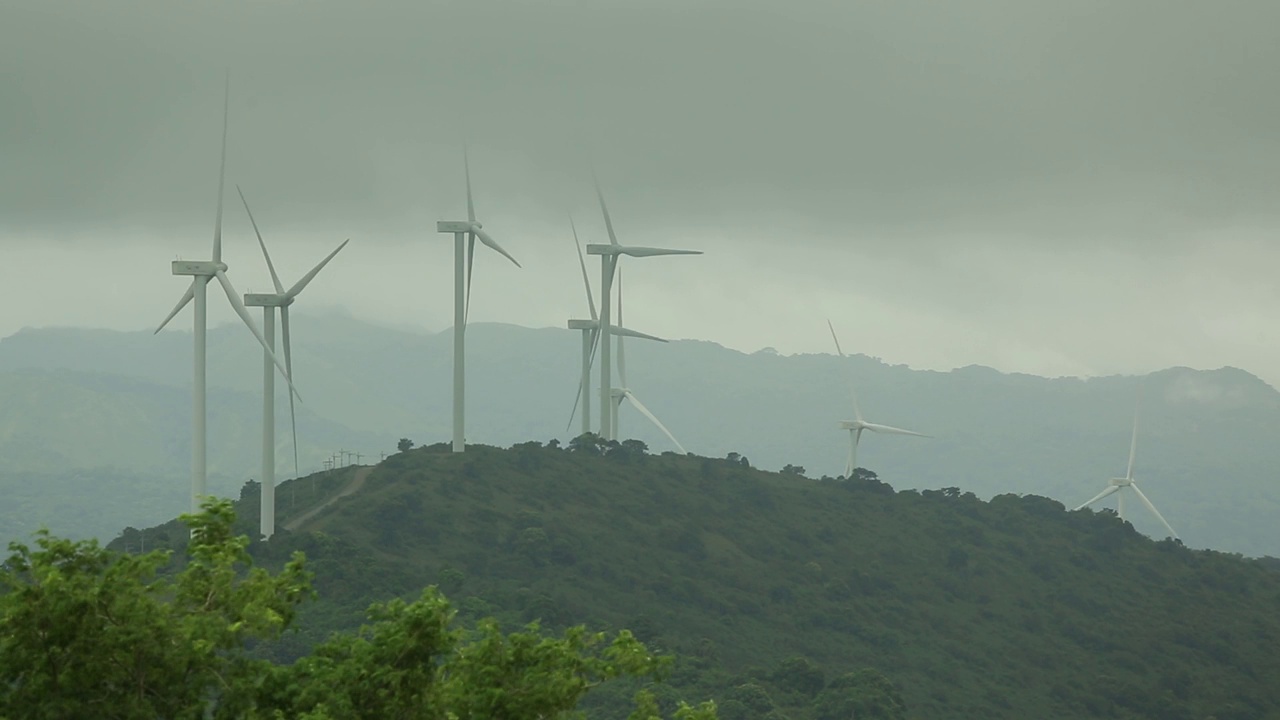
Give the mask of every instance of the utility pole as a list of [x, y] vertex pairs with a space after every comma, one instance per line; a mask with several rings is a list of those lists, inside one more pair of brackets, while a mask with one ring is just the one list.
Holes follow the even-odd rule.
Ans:
[[355, 453], [356, 460], [356, 464], [359, 465], [360, 464], [362, 460], [363, 454], [359, 453]]

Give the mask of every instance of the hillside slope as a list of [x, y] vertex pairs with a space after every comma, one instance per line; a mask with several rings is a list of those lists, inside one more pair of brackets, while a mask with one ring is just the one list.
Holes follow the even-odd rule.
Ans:
[[[456, 600], [464, 615], [496, 615], [508, 621], [623, 627], [685, 657], [671, 682], [680, 694], [744, 703], [749, 695], [793, 718], [820, 717], [815, 695], [823, 684], [797, 686], [782, 661], [797, 655], [810, 660], [828, 680], [865, 667], [877, 668], [900, 687], [914, 718], [1280, 718], [1280, 614], [1280, 575], [1260, 562], [1145, 538], [1110, 513], [1070, 512], [1046, 497], [999, 496], [988, 503], [956, 490], [898, 492], [869, 475], [844, 483], [757, 471], [738, 461], [640, 453], [635, 446], [595, 455], [589, 446], [572, 451], [528, 443], [505, 451], [477, 446], [458, 456], [439, 446], [395, 455], [374, 469], [361, 491], [339, 500], [297, 530], [253, 547], [261, 562], [275, 563], [302, 548], [316, 574], [321, 600], [303, 616], [303, 633], [290, 642], [307, 644], [333, 628], [354, 625], [366, 603], [436, 583]], [[313, 503], [346, 484], [350, 471], [322, 477]], [[245, 497], [242, 522], [252, 528], [256, 495]], [[182, 543], [172, 527], [148, 532]]]

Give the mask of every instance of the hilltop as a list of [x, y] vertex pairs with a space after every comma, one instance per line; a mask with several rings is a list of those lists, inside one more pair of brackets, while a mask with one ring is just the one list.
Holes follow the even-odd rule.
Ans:
[[[276, 565], [301, 548], [317, 576], [318, 601], [301, 615], [301, 633], [264, 651], [285, 659], [334, 629], [352, 627], [368, 603], [438, 583], [467, 617], [494, 615], [510, 626], [537, 619], [553, 628], [582, 622], [597, 628], [632, 628], [641, 639], [682, 656], [670, 683], [672, 695], [717, 698], [724, 717], [823, 718], [844, 674], [871, 667], [895, 684], [914, 718], [1265, 718], [1280, 715], [1280, 657], [1274, 650], [1280, 635], [1280, 573], [1258, 561], [1146, 538], [1110, 513], [1071, 512], [1047, 497], [1000, 495], [987, 502], [957, 489], [897, 491], [868, 472], [849, 482], [759, 471], [739, 456], [723, 459], [645, 453], [640, 442], [605, 448], [578, 440], [569, 448], [527, 442], [506, 450], [476, 445], [460, 456], [439, 445], [394, 455], [369, 472], [360, 491], [337, 500], [296, 529], [251, 547], [260, 563]], [[297, 515], [325, 502], [349, 485], [359, 469], [346, 469], [285, 483], [280, 494], [298, 493]], [[145, 531], [151, 542], [182, 546], [184, 534], [177, 523]], [[247, 485], [239, 508], [244, 529], [256, 527], [256, 490]], [[595, 710], [620, 708], [629, 688], [605, 689], [593, 699]], [[132, 529], [115, 542], [136, 548], [140, 535]]]
[[[1280, 557], [1273, 519], [1280, 510], [1280, 486], [1273, 479], [1280, 460], [1280, 393], [1244, 370], [1171, 368], [1140, 377], [1043, 378], [972, 366], [947, 372], [921, 371], [858, 354], [843, 363], [833, 354], [783, 356], [765, 351], [747, 354], [702, 341], [679, 340], [666, 344], [636, 341], [627, 345], [629, 384], [692, 453], [716, 457], [739, 451], [763, 468], [803, 465], [816, 476], [842, 473], [848, 437], [836, 424], [852, 414], [845, 383], [851, 368], [867, 419], [931, 434], [933, 439], [865, 435], [859, 464], [880, 471], [902, 488], [958, 487], [983, 499], [1006, 493], [1044, 495], [1074, 508], [1125, 471], [1135, 402], [1142, 389], [1143, 409], [1136, 470], [1140, 484], [1189, 546]], [[46, 329], [24, 331], [0, 341], [0, 376], [13, 372], [14, 381], [0, 384], [0, 408], [13, 408], [11, 422], [28, 429], [0, 455], [0, 492], [24, 486], [29, 473], [132, 474], [144, 497], [175, 497], [164, 513], [104, 516], [110, 527], [164, 520], [185, 508], [189, 473], [190, 333]], [[294, 319], [295, 374], [306, 402], [298, 406], [304, 474], [341, 447], [377, 457], [404, 436], [425, 444], [449, 437], [451, 336], [388, 329], [340, 316], [299, 314]], [[570, 330], [473, 323], [468, 330], [468, 441], [501, 446], [578, 435], [578, 423], [566, 429], [578, 379], [580, 336]], [[261, 353], [242, 326], [211, 328], [209, 366], [211, 405], [224, 413], [211, 421], [210, 459], [226, 493], [259, 473]], [[16, 395], [32, 373], [56, 373], [80, 385], [114, 379], [111, 398], [59, 397], [56, 387]], [[621, 432], [661, 451], [674, 448], [626, 404], [621, 410]], [[283, 391], [278, 383], [278, 478], [292, 475]], [[1139, 530], [1160, 539], [1164, 531], [1134, 502], [1129, 517]], [[111, 499], [88, 483], [80, 495], [89, 511], [110, 504]], [[1, 527], [11, 538], [29, 527]], [[56, 526], [57, 514], [32, 518]]]

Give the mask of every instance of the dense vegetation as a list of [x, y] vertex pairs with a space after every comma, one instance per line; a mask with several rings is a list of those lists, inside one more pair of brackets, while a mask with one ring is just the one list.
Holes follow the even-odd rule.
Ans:
[[[353, 628], [367, 604], [394, 596], [412, 598], [433, 583], [457, 600], [458, 613], [467, 621], [493, 615], [511, 630], [535, 619], [558, 631], [575, 624], [632, 630], [641, 641], [681, 658], [658, 698], [713, 697], [723, 717], [849, 718], [854, 703], [878, 698], [854, 717], [950, 718], [1067, 718], [1236, 719], [1280, 717], [1280, 572], [1260, 561], [1148, 539], [1109, 512], [1070, 512], [1046, 497], [1004, 495], [987, 502], [955, 489], [898, 492], [863, 470], [851, 481], [758, 471], [736, 453], [724, 459], [648, 454], [641, 442], [601, 444], [586, 435], [563, 447], [528, 442], [506, 450], [474, 445], [459, 456], [440, 444], [394, 455], [372, 471], [362, 491], [334, 503], [300, 528], [249, 548], [262, 564], [280, 568], [296, 549], [305, 551], [316, 576], [317, 602], [299, 611], [299, 632], [258, 650], [281, 661], [304, 654], [333, 630]], [[351, 478], [352, 469], [285, 484], [282, 495], [297, 488], [300, 510], [334, 492]], [[592, 693], [585, 705], [597, 717], [625, 716], [634, 688], [622, 682]], [[241, 506], [246, 529], [255, 526], [256, 491], [248, 486]], [[148, 530], [149, 537], [181, 546], [182, 534], [172, 526]], [[136, 530], [116, 541], [137, 543]]]
[[[296, 662], [281, 665], [252, 655], [248, 644], [276, 638], [289, 626], [311, 586], [303, 555], [297, 552], [276, 575], [249, 566], [248, 537], [232, 535], [233, 513], [227, 501], [208, 501], [202, 513], [184, 518], [192, 528], [187, 557], [176, 558], [163, 549], [139, 555], [105, 551], [94, 541], [75, 542], [40, 533], [33, 548], [16, 543], [0, 571], [0, 717], [16, 720], [53, 718], [335, 720], [343, 719], [532, 720], [564, 716], [597, 684], [620, 677], [659, 678], [671, 661], [655, 655], [625, 630], [612, 638], [574, 626], [557, 638], [542, 636], [536, 625], [505, 635], [492, 620], [479, 623], [469, 632], [455, 628], [450, 603], [432, 586], [411, 603], [396, 600], [371, 607], [370, 624], [353, 633], [335, 635]], [[633, 720], [660, 720], [657, 701], [646, 688], [637, 693]], [[676, 720], [715, 720], [713, 703], [694, 708], [683, 704], [675, 711]], [[181, 564], [177, 574], [160, 575], [162, 567]]]

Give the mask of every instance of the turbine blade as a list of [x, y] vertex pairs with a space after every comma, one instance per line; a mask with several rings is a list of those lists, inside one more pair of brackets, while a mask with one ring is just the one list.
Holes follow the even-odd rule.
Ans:
[[473, 231], [468, 233], [468, 241], [466, 259], [466, 277], [463, 322], [464, 328], [469, 317], [469, 306], [472, 282], [472, 277], [476, 237], [476, 233]]
[[482, 243], [500, 253], [518, 267], [522, 267], [518, 261], [504, 249], [482, 229], [476, 229], [475, 234]]
[[286, 292], [281, 289], [279, 291], [283, 293], [288, 298], [296, 297], [318, 274], [349, 242], [349, 238], [341, 243], [337, 248], [324, 258], [321, 262], [305, 275]]
[[899, 434], [922, 437], [933, 437], [922, 433], [879, 424], [865, 423], [864, 425], [865, 429], [880, 433], [893, 434]]
[[171, 320], [189, 303], [194, 299], [194, 290], [196, 283], [200, 281], [200, 277], [195, 277], [184, 294], [170, 313], [164, 319], [156, 329], [153, 334], [158, 334], [167, 324]]
[[222, 139], [217, 208], [215, 224], [212, 260], [216, 262], [221, 262], [221, 241], [223, 206], [223, 196], [225, 176], [228, 120], [229, 116], [229, 67], [226, 72], [224, 87], [224, 123]]
[[[850, 395], [855, 414], [855, 418], [858, 422], [862, 422], [863, 418], [860, 410], [853, 381], [852, 368], [846, 364], [847, 382]], [[843, 359], [847, 357], [843, 353], [831, 321], [828, 318], [828, 323], [831, 334], [835, 343], [838, 355]]]
[[1118, 491], [1120, 487], [1115, 485], [1111, 485], [1084, 503], [1073, 509], [1076, 511], [1080, 510]]
[[646, 257], [672, 255], [699, 255], [704, 254], [702, 251], [660, 248], [637, 246], [620, 246], [617, 251], [620, 254], [636, 257]]
[[577, 409], [582, 397], [583, 391], [583, 386], [582, 379], [579, 377], [578, 387], [570, 417], [566, 426], [566, 432], [572, 427], [573, 421], [576, 416]]
[[1147, 497], [1136, 484], [1131, 484], [1130, 486], [1138, 496], [1140, 500], [1159, 520], [1169, 532], [1172, 537], [1177, 539], [1178, 535], [1171, 526], [1159, 512]]
[[[224, 271], [218, 270], [215, 275], [222, 286], [234, 310], [258, 340], [260, 344], [276, 366], [281, 370], [291, 390], [296, 394], [297, 391], [293, 384], [288, 370], [277, 357], [268, 344], [227, 277]], [[300, 393], [297, 398], [301, 400]]]
[[593, 169], [592, 174], [594, 183], [607, 231], [611, 244], [618, 245], [618, 244], [606, 203], [601, 190], [600, 185]]
[[588, 373], [594, 366], [594, 359], [596, 355], [596, 351], [599, 345], [600, 336], [601, 336], [600, 328], [598, 325], [592, 329], [591, 346], [588, 361]]
[[1133, 480], [1133, 471], [1136, 453], [1136, 444], [1138, 429], [1139, 412], [1141, 400], [1140, 394], [1135, 410], [1133, 428], [1131, 442], [1131, 448], [1126, 475], [1126, 479]]
[[829, 327], [829, 329], [833, 338], [833, 340], [836, 346], [837, 352], [840, 357], [845, 357], [843, 353], [835, 331], [833, 325], [829, 319], [827, 320]]
[[570, 215], [571, 230], [572, 229], [580, 263], [580, 266], [588, 300], [591, 317], [592, 320], [598, 320], [598, 316], [596, 307], [594, 300], [583, 253], [582, 247], [576, 232], [576, 227]]
[[274, 285], [277, 293], [284, 293], [284, 289], [281, 283], [263, 239], [255, 220], [239, 185], [237, 183], [236, 188], [248, 215], [258, 240], [269, 270]]
[[669, 341], [663, 338], [632, 330], [618, 325], [610, 324], [610, 330], [612, 334], [656, 341], [665, 343]]
[[[282, 340], [286, 371], [289, 377], [292, 377], [290, 327], [289, 318], [289, 308], [286, 304], [280, 307], [282, 333]], [[296, 391], [290, 383], [289, 403], [290, 410], [291, 431], [295, 470], [294, 477], [298, 477], [299, 470], [297, 436], [296, 427], [296, 416], [295, 399]]]
[[674, 436], [657, 418], [654, 414], [647, 409], [634, 393], [624, 387], [622, 390], [623, 395], [627, 398], [638, 411], [648, 419], [673, 442], [682, 454], [688, 454], [685, 449]]

